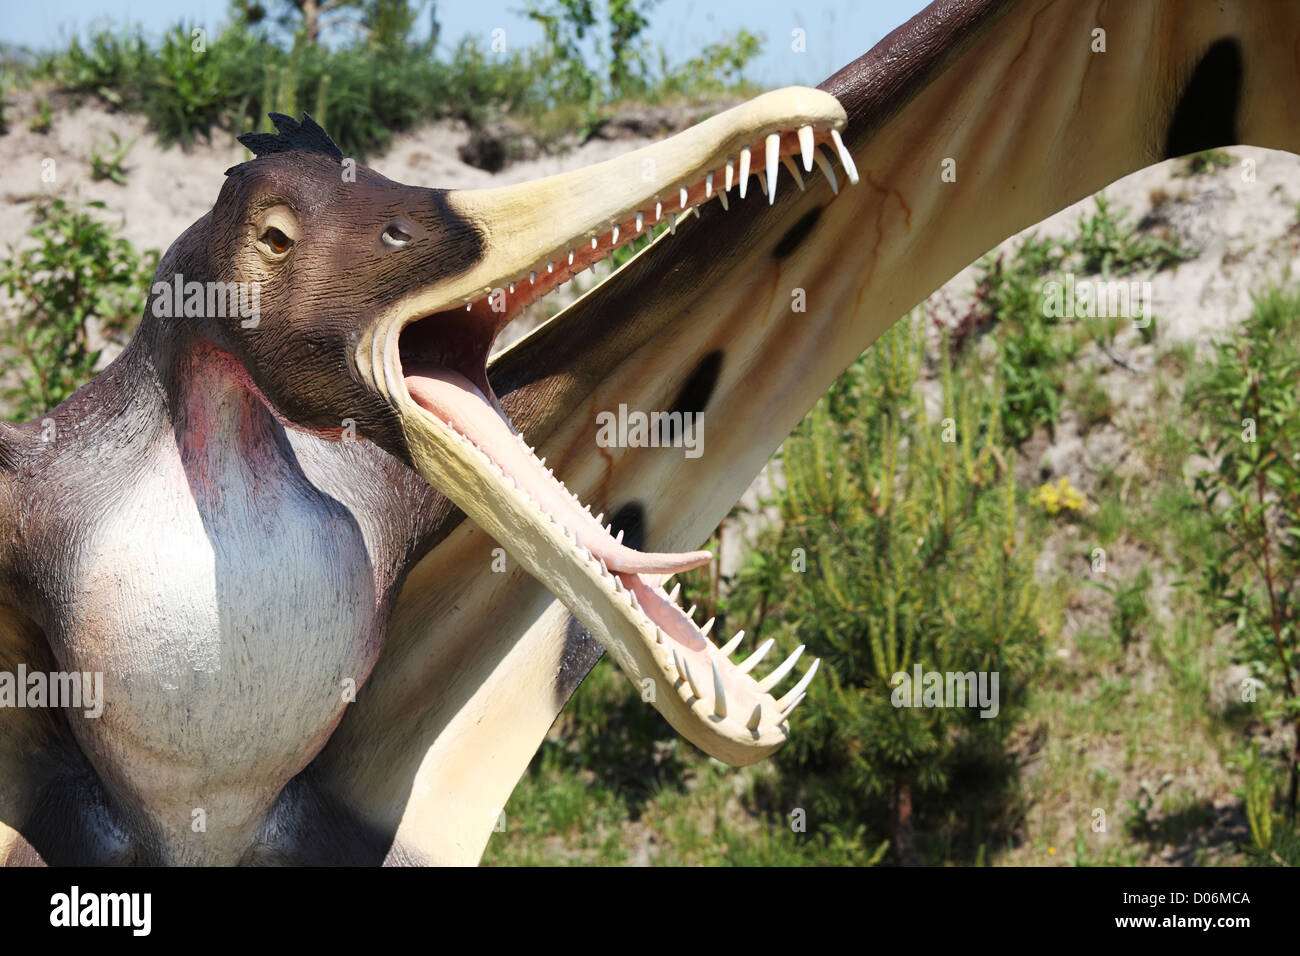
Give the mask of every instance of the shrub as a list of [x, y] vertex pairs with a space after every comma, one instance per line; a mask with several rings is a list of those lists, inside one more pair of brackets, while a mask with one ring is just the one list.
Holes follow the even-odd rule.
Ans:
[[1220, 541], [1222, 559], [1204, 565], [1200, 586], [1225, 623], [1234, 626], [1237, 656], [1263, 685], [1260, 719], [1288, 723], [1295, 734], [1292, 752], [1286, 760], [1289, 782], [1286, 800], [1288, 820], [1295, 824], [1300, 780], [1300, 690], [1296, 676], [1300, 650], [1300, 404], [1295, 387], [1300, 374], [1300, 289], [1293, 287], [1274, 288], [1255, 298], [1254, 310], [1237, 339], [1219, 343], [1209, 370], [1189, 393], [1208, 423], [1202, 430], [1199, 452], [1218, 466], [1202, 471], [1195, 479], [1195, 489]]
[[[1044, 640], [1039, 591], [1033, 580], [1035, 549], [1023, 539], [1012, 473], [1004, 467], [997, 395], [954, 380], [945, 359], [943, 420], [931, 421], [916, 386], [922, 346], [918, 322], [905, 318], [848, 371], [783, 446], [784, 489], [778, 495], [782, 524], [767, 533], [750, 555], [727, 601], [729, 630], [742, 623], [755, 642], [772, 636], [788, 650], [798, 642], [823, 659], [828, 673], [812, 683], [798, 733], [775, 757], [786, 775], [788, 801], [805, 800], [813, 825], [887, 822], [893, 850], [901, 860], [914, 859], [913, 816], [923, 821], [930, 850], [942, 839], [965, 841], [972, 857], [999, 816], [999, 805], [1011, 785], [1004, 745], [1040, 661]], [[895, 678], [918, 666], [927, 672], [999, 672], [1001, 709], [996, 719], [981, 719], [977, 708], [899, 707], [892, 701]]]
[[106, 330], [122, 329], [139, 317], [157, 261], [157, 253], [139, 254], [131, 244], [88, 210], [105, 208], [102, 203], [90, 203], [80, 209], [56, 198], [37, 207], [38, 220], [28, 234], [37, 245], [17, 252], [11, 247], [8, 257], [0, 261], [0, 283], [17, 302], [17, 317], [2, 337], [8, 349], [2, 368], [20, 374], [20, 385], [7, 391], [12, 420], [22, 421], [41, 414], [63, 401], [91, 377], [100, 352], [90, 349], [87, 324], [94, 319]]

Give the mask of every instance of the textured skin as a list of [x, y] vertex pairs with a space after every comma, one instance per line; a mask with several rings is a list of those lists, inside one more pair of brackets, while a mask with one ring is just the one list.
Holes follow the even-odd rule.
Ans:
[[[221, 327], [188, 339], [147, 322], [122, 360], [57, 411], [55, 448], [40, 443], [40, 422], [0, 431], [1, 668], [103, 660], [136, 681], [115, 691], [130, 706], [95, 729], [40, 711], [0, 711], [0, 820], [22, 836], [0, 841], [11, 862], [96, 862], [472, 862], [478, 858], [512, 786], [599, 646], [521, 570], [485, 575], [493, 543], [408, 470], [387, 410], [348, 367], [348, 303], [429, 281], [359, 241], [301, 282], [318, 322], [245, 341]], [[1176, 149], [1240, 142], [1296, 150], [1300, 103], [1275, 91], [1296, 88], [1300, 22], [1292, 4], [992, 0], [935, 4], [823, 85], [843, 102], [861, 185], [835, 199], [819, 173], [802, 195], [784, 178], [776, 202], [717, 203], [494, 365], [491, 379], [512, 419], [592, 508], [631, 516], [654, 550], [698, 546], [834, 376], [912, 305], [997, 241]], [[395, 214], [441, 238], [427, 270], [448, 269], [477, 237], [424, 190], [421, 205], [378, 186], [372, 206], [327, 193], [300, 198], [322, 225], [374, 237]], [[706, 413], [708, 455], [690, 461], [652, 449], [597, 449], [592, 441], [596, 409], [672, 407], [686, 396]], [[258, 614], [197, 615], [184, 667], [149, 641], [149, 611], [177, 598], [159, 579], [181, 574], [219, 596], [213, 606], [233, 613], [261, 595]], [[236, 224], [241, 184], [232, 176], [214, 210], [159, 268], [224, 278], [250, 242], [247, 233], [206, 234], [212, 219]], [[281, 429], [208, 348], [232, 354], [271, 402], [296, 421], [325, 429], [350, 414], [376, 442], [339, 443]], [[166, 505], [192, 534], [161, 556], [138, 515]], [[257, 691], [230, 679], [229, 643], [241, 640], [265, 671]], [[370, 677], [356, 703], [328, 712], [341, 673]], [[94, 570], [134, 596], [86, 602]], [[142, 810], [149, 759], [172, 793]], [[295, 170], [264, 164], [276, 190], [295, 189]], [[213, 807], [204, 839], [190, 833], [190, 809]], [[259, 624], [293, 640], [293, 647], [256, 645]], [[790, 289], [808, 290], [809, 313], [790, 313]], [[1089, 52], [1090, 31], [1107, 29], [1108, 53]], [[942, 183], [938, 164], [956, 158], [958, 182]], [[202, 434], [230, 434], [212, 450], [191, 443]], [[202, 421], [185, 411], [197, 387]], [[303, 615], [330, 606], [328, 622]]]

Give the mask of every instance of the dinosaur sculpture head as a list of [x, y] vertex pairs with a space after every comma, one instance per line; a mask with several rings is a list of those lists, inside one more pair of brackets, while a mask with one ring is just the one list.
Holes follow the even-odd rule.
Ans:
[[680, 733], [715, 757], [740, 766], [761, 759], [785, 741], [789, 713], [802, 697], [813, 669], [779, 702], [771, 692], [793, 667], [794, 657], [760, 681], [751, 673], [767, 646], [738, 666], [729, 659], [740, 638], [719, 649], [659, 585], [666, 576], [707, 563], [709, 553], [651, 554], [625, 547], [533, 454], [505, 417], [487, 380], [487, 359], [496, 334], [521, 309], [654, 225], [669, 225], [704, 201], [759, 194], [748, 181], [752, 171], [775, 189], [778, 165], [810, 168], [817, 143], [834, 143], [852, 181], [857, 175], [839, 137], [845, 114], [833, 96], [793, 87], [760, 97], [660, 143], [576, 172], [495, 190], [451, 191], [405, 186], [348, 161], [314, 121], [272, 115], [281, 133], [242, 136], [257, 158], [233, 168], [205, 226], [211, 231], [201, 269], [212, 281], [257, 283], [259, 308], [256, 319], [208, 320], [201, 334], [239, 366], [237, 372], [285, 425], [329, 435], [354, 422], [356, 432], [408, 464], [491, 535], [568, 607], [608, 649], [631, 680], [655, 682], [654, 704]]

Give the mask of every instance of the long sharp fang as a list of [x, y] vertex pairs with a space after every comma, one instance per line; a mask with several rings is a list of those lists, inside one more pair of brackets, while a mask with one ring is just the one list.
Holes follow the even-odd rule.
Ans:
[[611, 246], [617, 246], [620, 233], [619, 226], [615, 225], [612, 230]]
[[745, 633], [743, 629], [736, 633], [725, 645], [720, 648], [720, 653], [727, 657], [737, 648], [743, 639]]
[[766, 155], [767, 189], [769, 205], [773, 204], [777, 186], [778, 164], [780, 145], [780, 136], [777, 132], [766, 136]]
[[722, 676], [715, 659], [712, 663], [712, 670], [714, 690], [714, 711], [715, 715], [721, 718], [727, 716], [727, 707], [725, 695], [725, 691], [722, 680]]
[[729, 211], [729, 203], [726, 191], [720, 191], [718, 196], [724, 211]]
[[680, 667], [695, 697], [703, 699], [701, 690], [697, 683], [694, 675], [689, 666], [689, 662], [682, 656]]
[[643, 230], [644, 222], [642, 213], [639, 210], [636, 214], [635, 223], [635, 230], [639, 235]]
[[802, 697], [818, 669], [821, 659], [816, 659], [794, 687], [782, 698], [777, 702], [778, 710], [787, 711], [793, 708], [793, 704], [787, 709], [787, 702], [794, 700], [797, 705], [796, 697]]
[[656, 223], [660, 221], [662, 216], [662, 202], [656, 202], [655, 209], [655, 219]]
[[780, 722], [786, 722], [795, 709], [802, 701], [807, 694], [802, 693], [781, 713]]
[[778, 684], [791, 670], [805, 649], [805, 645], [800, 645], [786, 660], [758, 683], [759, 690], [766, 692]]
[[751, 154], [749, 148], [743, 148], [740, 152], [739, 185], [739, 194], [741, 199], [746, 198], [747, 182], [750, 171]]
[[814, 154], [816, 163], [826, 176], [832, 188], [833, 194], [838, 195], [838, 184], [832, 166], [823, 154], [822, 150], [817, 150]]
[[840, 132], [835, 129], [831, 129], [831, 136], [842, 164], [845, 168], [848, 180], [852, 184], [858, 184], [859, 178], [855, 164], [849, 152], [844, 145]]
[[807, 173], [812, 170], [815, 146], [814, 139], [814, 133], [812, 127], [806, 125], [799, 128], [798, 137], [804, 169]]
[[751, 731], [757, 731], [762, 718], [762, 706], [759, 702], [755, 707], [747, 723], [747, 728]]
[[680, 593], [681, 587], [680, 581], [674, 585], [673, 589], [668, 596], [670, 601], [675, 604]]
[[749, 673], [766, 655], [774, 644], [774, 639], [769, 639], [761, 645], [742, 663], [737, 668], [740, 673]]
[[713, 174], [711, 171], [706, 174], [705, 183], [705, 193], [706, 199], [711, 198], [713, 189]]
[[681, 187], [679, 191], [679, 202], [681, 210], [686, 208], [688, 196], [688, 192], [685, 187]]
[[783, 155], [782, 160], [783, 164], [791, 174], [795, 181], [801, 192], [805, 190], [805, 186], [802, 174], [792, 156], [788, 155]]
[[703, 626], [700, 630], [703, 636], [707, 637], [711, 630], [716, 619], [711, 617]]
[[728, 160], [725, 165], [724, 184], [724, 192], [729, 192], [733, 185], [734, 181], [734, 165], [732, 161]]

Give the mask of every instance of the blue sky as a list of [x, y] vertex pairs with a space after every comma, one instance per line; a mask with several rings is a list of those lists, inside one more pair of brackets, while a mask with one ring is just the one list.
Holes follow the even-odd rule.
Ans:
[[[662, 0], [651, 7], [650, 42], [667, 49], [673, 63], [687, 59], [704, 46], [741, 27], [767, 36], [764, 55], [753, 63], [747, 73], [752, 80], [766, 85], [815, 84], [865, 51], [926, 5], [924, 0]], [[219, 25], [226, 17], [227, 0], [41, 0], [35, 3], [4, 0], [8, 8], [0, 29], [1, 41], [39, 49], [57, 46], [62, 39], [103, 19], [117, 25], [138, 24], [154, 35], [181, 18], [202, 25]], [[526, 46], [540, 38], [540, 31], [521, 14], [527, 0], [441, 0], [438, 6], [442, 43], [451, 43], [468, 33], [478, 33], [486, 41], [495, 27], [504, 28], [508, 43]], [[791, 51], [791, 31], [796, 27], [806, 31], [807, 51], [801, 54]]]

